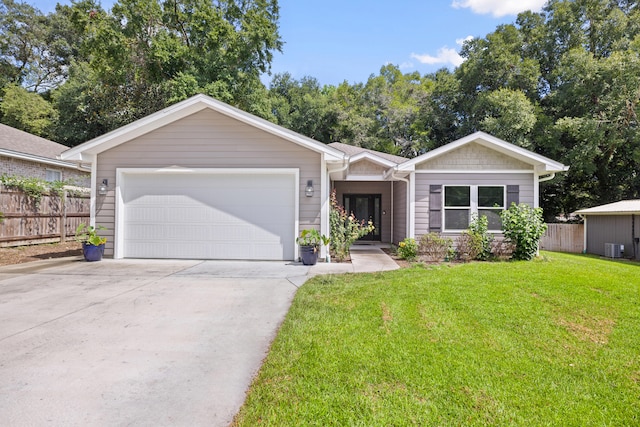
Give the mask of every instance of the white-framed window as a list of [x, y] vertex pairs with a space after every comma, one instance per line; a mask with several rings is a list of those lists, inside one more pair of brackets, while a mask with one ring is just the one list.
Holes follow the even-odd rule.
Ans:
[[60, 181], [62, 181], [62, 173], [60, 170], [46, 169], [45, 174], [45, 180], [49, 182]]
[[445, 185], [443, 193], [443, 231], [462, 231], [468, 229], [472, 214], [476, 214], [479, 216], [487, 216], [488, 220], [488, 230], [494, 232], [500, 232], [502, 227], [501, 225], [500, 212], [505, 209], [506, 201], [506, 189], [504, 185], [461, 185]]

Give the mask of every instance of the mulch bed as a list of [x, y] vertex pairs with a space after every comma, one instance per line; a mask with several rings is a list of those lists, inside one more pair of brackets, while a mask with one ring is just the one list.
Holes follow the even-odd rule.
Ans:
[[82, 256], [82, 248], [80, 243], [74, 241], [72, 242], [56, 243], [4, 248], [0, 248], [0, 266], [17, 264], [48, 259], [65, 257], [78, 256]]

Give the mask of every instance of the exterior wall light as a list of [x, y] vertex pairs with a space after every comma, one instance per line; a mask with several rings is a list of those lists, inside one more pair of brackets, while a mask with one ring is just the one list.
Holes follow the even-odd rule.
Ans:
[[305, 189], [305, 196], [307, 197], [311, 197], [314, 195], [314, 191], [313, 182], [312, 180], [308, 180]]
[[103, 179], [102, 182], [98, 188], [98, 194], [101, 195], [107, 195], [108, 189], [108, 179]]

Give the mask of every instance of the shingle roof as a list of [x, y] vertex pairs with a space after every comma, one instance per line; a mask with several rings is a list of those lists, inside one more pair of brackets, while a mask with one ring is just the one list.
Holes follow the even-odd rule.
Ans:
[[640, 214], [640, 202], [639, 198], [634, 200], [625, 200], [608, 204], [580, 210], [574, 212], [581, 215], [596, 214]]
[[0, 149], [8, 150], [20, 153], [24, 153], [41, 157], [57, 160], [57, 156], [70, 147], [66, 146], [14, 128], [0, 123]]
[[345, 153], [350, 156], [351, 156], [365, 152], [372, 154], [379, 157], [397, 164], [401, 164], [409, 159], [403, 157], [368, 149], [338, 142], [334, 142], [329, 144], [328, 145]]

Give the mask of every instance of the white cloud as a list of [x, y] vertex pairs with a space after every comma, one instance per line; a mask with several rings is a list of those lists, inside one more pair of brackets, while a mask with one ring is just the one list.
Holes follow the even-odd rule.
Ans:
[[456, 44], [459, 44], [457, 45], [462, 46], [465, 41], [469, 41], [473, 39], [474, 37], [470, 35], [462, 39], [456, 39]]
[[400, 64], [399, 67], [400, 70], [412, 69], [414, 68], [414, 64], [411, 62], [404, 62]]
[[418, 54], [412, 53], [411, 57], [424, 64], [451, 64], [457, 67], [464, 62], [464, 58], [461, 57], [456, 50], [450, 48], [444, 47], [439, 49], [436, 56], [432, 56], [427, 54]]
[[495, 17], [501, 17], [507, 15], [514, 15], [527, 10], [531, 10], [535, 12], [540, 11], [546, 2], [546, 0], [453, 0], [451, 6], [454, 8], [470, 8], [474, 13], [481, 14], [491, 14]]

